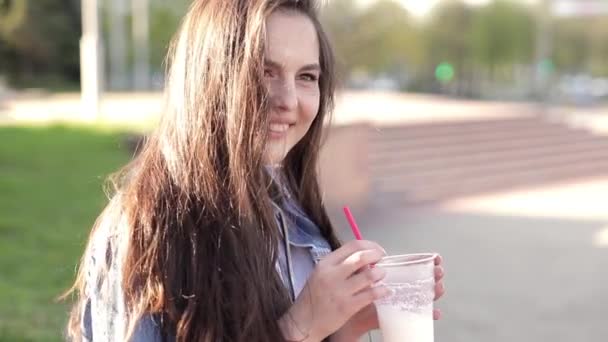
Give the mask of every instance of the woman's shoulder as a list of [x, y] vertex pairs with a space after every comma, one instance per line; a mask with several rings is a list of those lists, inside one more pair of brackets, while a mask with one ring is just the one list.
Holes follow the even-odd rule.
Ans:
[[86, 266], [98, 267], [111, 264], [119, 249], [122, 240], [126, 240], [128, 232], [127, 221], [122, 206], [122, 195], [116, 194], [109, 202], [97, 219], [92, 230], [89, 242], [85, 256], [86, 260], [89, 264]]
[[[92, 231], [89, 244], [85, 253], [85, 308], [83, 312], [82, 327], [85, 337], [90, 341], [115, 341], [122, 340], [126, 331], [127, 314], [128, 310], [125, 306], [124, 290], [122, 286], [123, 276], [122, 272], [128, 239], [128, 222], [122, 206], [122, 195], [117, 194], [110, 201], [98, 218]], [[162, 341], [160, 325], [153, 315], [145, 315], [138, 321], [130, 341]]]
[[109, 290], [114, 288], [121, 282], [122, 258], [123, 252], [126, 248], [126, 241], [128, 241], [126, 222], [126, 218], [122, 209], [120, 194], [113, 197], [99, 216], [93, 226], [85, 252], [82, 261], [84, 270], [85, 282], [85, 295], [89, 297], [106, 295]]

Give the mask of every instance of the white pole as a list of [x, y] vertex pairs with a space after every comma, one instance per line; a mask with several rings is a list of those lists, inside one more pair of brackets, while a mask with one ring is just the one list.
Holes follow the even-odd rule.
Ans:
[[128, 88], [129, 81], [128, 72], [127, 42], [126, 9], [124, 0], [111, 0], [110, 5], [109, 17], [110, 21], [109, 30], [109, 44], [108, 48], [109, 62], [109, 83], [112, 90], [124, 90]]
[[92, 121], [98, 119], [99, 109], [99, 100], [101, 89], [103, 69], [102, 56], [102, 45], [99, 36], [99, 9], [97, 0], [82, 0], [82, 30], [83, 32], [80, 43], [81, 92], [82, 110], [82, 118]]
[[150, 83], [149, 28], [149, 0], [132, 0], [133, 35], [134, 45], [134, 85], [136, 90], [148, 90]]

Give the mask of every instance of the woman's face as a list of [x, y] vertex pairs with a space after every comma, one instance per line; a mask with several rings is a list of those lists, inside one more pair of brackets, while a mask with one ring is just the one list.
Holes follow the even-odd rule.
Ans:
[[319, 45], [316, 30], [311, 20], [305, 15], [294, 12], [278, 10], [269, 16], [266, 21], [267, 34], [266, 42], [265, 79], [270, 97], [270, 124], [268, 128], [268, 143], [265, 154], [266, 163], [272, 165], [278, 165], [287, 154], [306, 134], [317, 114], [319, 109], [320, 99], [319, 78], [321, 73], [319, 59]]

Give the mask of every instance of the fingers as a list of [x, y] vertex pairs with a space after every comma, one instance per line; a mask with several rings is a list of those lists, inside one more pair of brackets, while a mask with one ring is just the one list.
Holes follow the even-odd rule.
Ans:
[[338, 266], [340, 269], [340, 276], [347, 278], [360, 270], [364, 270], [370, 266], [378, 262], [385, 256], [383, 252], [377, 249], [373, 249], [369, 250], [358, 251], [352, 254], [345, 259], [342, 264]]
[[437, 255], [434, 260], [435, 265], [441, 265], [443, 261], [443, 259], [441, 255], [437, 254]]
[[369, 288], [362, 291], [358, 293], [352, 297], [352, 301], [353, 305], [357, 312], [368, 305], [372, 304], [374, 301], [390, 295], [391, 290], [384, 286], [380, 285], [378, 286]]
[[445, 293], [445, 289], [443, 283], [444, 282], [440, 282], [435, 285], [435, 296], [434, 300], [437, 300], [442, 297]]
[[335, 251], [331, 253], [323, 259], [327, 263], [335, 265], [340, 264], [347, 258], [357, 251], [368, 250], [377, 250], [381, 252], [386, 256], [386, 251], [378, 244], [374, 242], [366, 240], [354, 240], [347, 243]]
[[443, 284], [442, 280], [445, 274], [443, 267], [439, 266], [435, 266], [434, 272], [435, 282], [435, 299], [433, 300], [437, 300], [443, 296], [445, 292], [445, 288]]
[[433, 318], [434, 320], [438, 320], [441, 319], [441, 311], [438, 309], [434, 309], [433, 312]]
[[354, 275], [348, 280], [348, 284], [344, 290], [348, 293], [353, 294], [370, 287], [381, 280], [386, 276], [386, 271], [380, 268], [368, 268]]
[[443, 267], [439, 266], [435, 266], [434, 270], [434, 274], [435, 282], [437, 282], [441, 281], [444, 276], [444, 271]]

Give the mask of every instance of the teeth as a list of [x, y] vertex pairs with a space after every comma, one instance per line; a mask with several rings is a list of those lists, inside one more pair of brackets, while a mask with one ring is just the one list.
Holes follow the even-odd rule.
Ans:
[[287, 124], [270, 124], [270, 130], [271, 132], [282, 133], [287, 131], [289, 127], [289, 125]]

